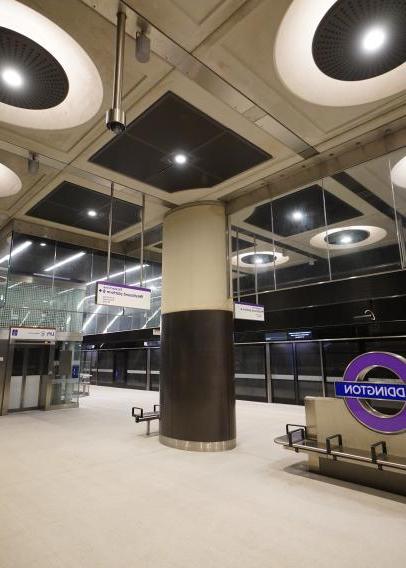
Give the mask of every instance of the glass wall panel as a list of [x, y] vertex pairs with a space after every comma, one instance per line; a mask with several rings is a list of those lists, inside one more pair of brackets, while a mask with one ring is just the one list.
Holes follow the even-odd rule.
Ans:
[[338, 279], [399, 269], [401, 266], [392, 188], [388, 164], [388, 158], [385, 156], [336, 174], [324, 180], [328, 234], [320, 235], [316, 246], [328, 248], [331, 263], [332, 279]]
[[235, 377], [236, 397], [246, 399], [244, 400], [267, 401], [267, 392], [265, 368], [265, 349], [263, 345], [235, 345]]
[[281, 256], [275, 260], [276, 289], [300, 286], [307, 284], [329, 280], [330, 276], [328, 252], [314, 247], [312, 240], [315, 234], [326, 229], [325, 205], [322, 180], [309, 186], [302, 187], [295, 191], [276, 199], [272, 203], [273, 225], [275, 240], [276, 250], [281, 252]]

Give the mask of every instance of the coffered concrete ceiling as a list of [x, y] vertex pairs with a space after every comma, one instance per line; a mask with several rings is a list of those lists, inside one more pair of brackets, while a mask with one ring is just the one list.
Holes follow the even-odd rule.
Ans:
[[[59, 130], [56, 123], [51, 129], [30, 129], [9, 124], [0, 108], [0, 161], [15, 171], [22, 181], [22, 190], [14, 196], [0, 198], [0, 220], [3, 224], [14, 218], [52, 226], [52, 221], [33, 219], [26, 213], [65, 180], [104, 194], [110, 193], [110, 181], [116, 182], [116, 197], [137, 205], [141, 203], [141, 192], [146, 194], [146, 228], [158, 225], [168, 209], [187, 202], [202, 199], [220, 199], [228, 201], [262, 185], [269, 176], [306, 164], [320, 153], [327, 156], [338, 146], [362, 141], [378, 129], [396, 128], [406, 109], [406, 92], [372, 103], [349, 107], [327, 107], [308, 102], [293, 94], [281, 81], [274, 61], [274, 49], [278, 29], [290, 5], [291, 0], [159, 0], [127, 0], [122, 5], [127, 15], [124, 79], [124, 106], [129, 124], [145, 112], [169, 90], [230, 131], [271, 156], [257, 165], [210, 187], [199, 187], [171, 193], [88, 160], [115, 136], [105, 128], [104, 113], [111, 106], [116, 14], [119, 6], [117, 0], [70, 0], [66, 2], [51, 0], [25, 0], [21, 2], [46, 17], [68, 33], [87, 53], [99, 72], [103, 87], [103, 101], [90, 120], [76, 127]], [[135, 60], [135, 36], [142, 20], [147, 23], [152, 49], [150, 62], [142, 64]], [[116, 242], [131, 240], [140, 230], [140, 222], [113, 236]], [[27, 172], [27, 155], [35, 151], [40, 162], [39, 171], [34, 175]], [[367, 170], [369, 186], [379, 185], [379, 171]], [[88, 231], [67, 226], [63, 227], [77, 234], [95, 235], [90, 226]], [[342, 186], [333, 189], [352, 199]]]

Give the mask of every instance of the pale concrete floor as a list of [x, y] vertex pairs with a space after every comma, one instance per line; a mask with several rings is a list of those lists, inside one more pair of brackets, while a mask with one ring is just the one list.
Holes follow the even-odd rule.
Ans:
[[161, 446], [156, 437], [145, 438], [145, 425], [135, 425], [129, 415], [132, 404], [149, 407], [157, 400], [157, 393], [92, 387], [90, 398], [81, 400], [81, 409], [47, 412], [29, 412], [0, 418], [0, 568], [184, 568], [202, 568], [375, 567], [404, 565], [406, 556], [406, 499], [340, 482], [331, 482], [290, 467], [304, 458], [273, 445], [273, 437], [281, 433], [286, 422], [302, 422], [304, 413], [301, 407], [238, 402], [238, 448], [230, 452], [210, 454], [185, 452]]

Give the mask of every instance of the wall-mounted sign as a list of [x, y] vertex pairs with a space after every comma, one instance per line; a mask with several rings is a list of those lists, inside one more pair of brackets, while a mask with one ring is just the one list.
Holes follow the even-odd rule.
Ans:
[[235, 319], [240, 319], [258, 321], [264, 321], [264, 306], [253, 304], [241, 302], [234, 302], [234, 315]]
[[289, 331], [288, 334], [288, 338], [291, 339], [298, 340], [311, 339], [312, 337], [312, 331], [310, 330], [300, 330], [296, 331]]
[[[334, 383], [337, 395], [344, 397], [348, 409], [359, 422], [368, 428], [381, 433], [394, 434], [406, 431], [406, 359], [396, 354], [383, 352], [369, 352], [355, 358], [348, 366], [344, 374], [343, 381]], [[400, 379], [401, 383], [370, 383], [362, 381], [368, 371], [378, 367], [388, 369]], [[405, 403], [399, 412], [392, 415], [379, 413], [367, 403], [367, 399], [397, 400]]]
[[96, 294], [95, 303], [99, 305], [139, 309], [144, 310], [149, 310], [151, 301], [151, 290], [146, 288], [103, 282], [105, 281], [96, 282]]
[[10, 327], [10, 338], [16, 340], [43, 341], [55, 341], [56, 337], [56, 330], [52, 328], [42, 328], [20, 327]]

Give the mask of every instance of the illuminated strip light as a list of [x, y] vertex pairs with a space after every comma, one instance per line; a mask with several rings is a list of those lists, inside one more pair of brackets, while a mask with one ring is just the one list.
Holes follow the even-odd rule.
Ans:
[[[151, 278], [144, 281], [143, 280], [143, 285], [152, 282], [157, 281], [162, 279], [162, 276], [158, 276], [160, 277]], [[134, 283], [130, 284], [130, 286], [139, 286], [142, 284], [139, 282]]]
[[44, 269], [45, 272], [48, 272], [69, 263], [74, 261], [86, 254], [83, 250], [80, 252], [75, 254], [59, 262]]
[[[98, 278], [87, 283], [86, 282], [86, 286], [89, 286], [96, 283], [96, 282], [103, 281], [120, 276], [126, 274], [136, 271], [140, 270], [140, 265], [139, 265], [137, 266], [136, 266], [120, 272], [112, 274], [111, 274], [108, 278], [106, 274], [104, 277]], [[145, 268], [149, 267], [149, 265], [144, 263], [143, 267]]]
[[31, 245], [32, 245], [32, 241], [25, 241], [25, 242], [18, 246], [14, 248], [11, 252], [0, 259], [0, 264], [8, 260], [26, 249]]
[[77, 290], [79, 288], [72, 288], [58, 292], [58, 295], [64, 294], [71, 291]]
[[85, 301], [91, 298], [94, 298], [95, 296], [95, 294], [90, 294], [92, 295], [89, 295], [85, 297], [79, 302], [77, 306], [77, 310], [82, 306]]
[[95, 311], [88, 319], [84, 324], [82, 328], [82, 331], [84, 331], [94, 318], [101, 309], [102, 307], [101, 305], [97, 307]]
[[103, 332], [103, 334], [108, 332], [108, 330], [120, 316], [122, 314], [122, 310], [120, 310], [117, 315], [113, 317], [111, 321], [110, 321], [106, 327]]
[[160, 312], [161, 308], [160, 306], [147, 320], [143, 327], [140, 329], [145, 329], [148, 323]]
[[9, 290], [13, 288], [22, 284], [22, 282], [19, 282], [15, 283], [8, 287], [8, 291]]
[[20, 324], [21, 327], [24, 324], [31, 312], [29, 310], [26, 315], [24, 317]]

